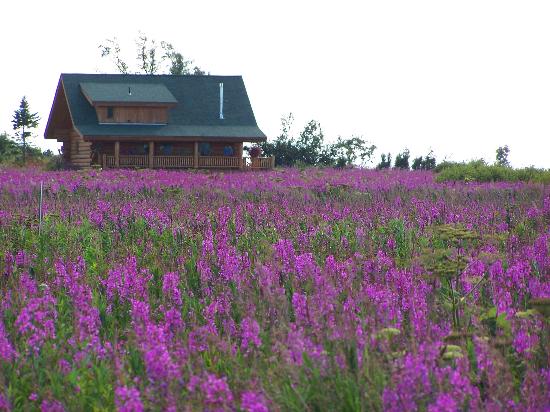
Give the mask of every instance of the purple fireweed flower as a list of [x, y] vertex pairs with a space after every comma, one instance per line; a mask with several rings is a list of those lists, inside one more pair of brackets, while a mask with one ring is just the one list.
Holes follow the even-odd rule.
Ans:
[[521, 394], [523, 410], [530, 411], [550, 411], [550, 369], [546, 368], [543, 368], [538, 371], [531, 369], [527, 371], [521, 390]]
[[293, 305], [296, 322], [296, 324], [301, 325], [306, 325], [308, 322], [308, 311], [307, 296], [298, 292], [295, 292], [292, 297], [292, 305]]
[[206, 404], [210, 407], [222, 407], [231, 405], [233, 399], [233, 395], [226, 381], [226, 377], [219, 378], [212, 374], [208, 374], [205, 380], [204, 379], [200, 386]]
[[171, 336], [179, 331], [183, 329], [184, 325], [180, 309], [169, 309], [164, 311], [164, 329], [168, 336]]
[[512, 329], [514, 333], [513, 342], [513, 346], [516, 351], [527, 358], [532, 358], [532, 351], [538, 346], [540, 339], [539, 333], [543, 330], [543, 322], [539, 319], [523, 319], [512, 322]]
[[201, 380], [199, 376], [193, 375], [189, 378], [188, 385], [187, 383], [186, 387], [189, 392], [194, 392], [199, 385]]
[[305, 335], [303, 328], [297, 327], [295, 324], [291, 323], [287, 336], [284, 349], [286, 361], [287, 363], [299, 366], [303, 364], [303, 360], [304, 354], [314, 361], [316, 361], [320, 366], [324, 366], [327, 360], [326, 353], [322, 345], [321, 344], [317, 344], [309, 337]]
[[295, 257], [295, 270], [297, 279], [302, 282], [308, 279], [318, 277], [320, 274], [320, 269], [316, 263], [314, 257], [312, 253], [305, 253]]
[[140, 347], [143, 354], [145, 366], [146, 366], [147, 374], [152, 381], [159, 382], [167, 382], [177, 377], [179, 375], [177, 366], [173, 361], [168, 350], [165, 334], [161, 327], [154, 325], [147, 325], [146, 332], [147, 335], [142, 337], [143, 339]]
[[19, 291], [24, 297], [38, 295], [38, 286], [35, 280], [31, 278], [27, 272], [26, 272], [21, 275], [19, 282]]
[[92, 210], [94, 211], [90, 211], [88, 215], [88, 219], [96, 226], [100, 228], [103, 226], [104, 218], [104, 214], [101, 212], [97, 210]]
[[238, 253], [234, 247], [219, 247], [217, 251], [218, 263], [220, 268], [219, 275], [223, 280], [228, 281], [238, 281], [240, 277], [241, 271], [241, 259]]
[[162, 290], [167, 303], [168, 302], [171, 305], [182, 306], [182, 301], [181, 292], [179, 288], [180, 279], [178, 274], [174, 272], [169, 272], [164, 275], [163, 279], [163, 283]]
[[275, 243], [274, 247], [276, 255], [282, 264], [282, 268], [285, 273], [292, 273], [295, 265], [295, 253], [293, 245], [291, 240], [287, 239], [280, 239]]
[[106, 293], [108, 298], [111, 303], [116, 296], [123, 302], [135, 299], [147, 301], [147, 286], [152, 276], [146, 269], [138, 270], [137, 265], [137, 260], [135, 256], [131, 256], [126, 259], [125, 264], [117, 267], [109, 271], [107, 279], [105, 281]]
[[[100, 341], [99, 332], [101, 322], [99, 315], [99, 310], [92, 305], [92, 290], [85, 282], [84, 275], [86, 270], [84, 259], [80, 256], [76, 263], [71, 263], [65, 264], [61, 261], [57, 261], [55, 264], [56, 271], [58, 276], [56, 280], [59, 285], [64, 287], [73, 303], [76, 328], [75, 334], [73, 335], [72, 342], [76, 343], [85, 344], [87, 349], [91, 349], [98, 355], [102, 356], [104, 352]], [[85, 356], [86, 352], [81, 355]]]
[[41, 412], [65, 412], [65, 408], [61, 402], [54, 400], [43, 400], [40, 407]]
[[393, 387], [385, 387], [382, 398], [385, 411], [390, 411], [417, 410], [416, 399], [426, 396], [432, 392], [432, 387], [430, 379], [430, 369], [421, 358], [408, 353], [401, 361], [399, 372], [392, 377]]
[[7, 397], [5, 397], [1, 392], [0, 394], [0, 412], [9, 412], [11, 411], [11, 407], [10, 402], [9, 402]]
[[241, 398], [241, 410], [248, 412], [267, 412], [269, 411], [266, 400], [262, 393], [248, 391], [242, 393]]
[[445, 393], [440, 393], [437, 397], [436, 401], [428, 407], [428, 412], [455, 412], [460, 410], [460, 409], [455, 399], [449, 394]]
[[168, 349], [168, 339], [164, 328], [151, 322], [149, 315], [149, 308], [146, 303], [139, 301], [132, 301], [132, 314], [135, 334], [143, 357], [148, 377], [151, 381], [161, 383], [166, 383], [178, 376], [178, 370], [177, 365], [173, 362]]
[[140, 398], [140, 394], [138, 389], [134, 387], [120, 386], [115, 389], [115, 404], [118, 412], [143, 412], [144, 408]]
[[58, 362], [58, 367], [62, 374], [67, 375], [72, 369], [72, 367], [70, 363], [65, 359], [60, 359]]
[[259, 336], [260, 331], [260, 327], [257, 321], [250, 317], [246, 317], [241, 323], [241, 348], [245, 353], [249, 350], [252, 345], [256, 346], [258, 349], [261, 345], [261, 340]]
[[15, 257], [15, 262], [17, 266], [22, 267], [26, 267], [30, 266], [31, 262], [31, 256], [30, 256], [23, 250], [19, 250], [21, 251], [18, 251]]
[[214, 340], [217, 336], [217, 331], [215, 325], [209, 323], [208, 325], [196, 327], [189, 332], [188, 339], [188, 349], [190, 353], [197, 353], [204, 352], [208, 350], [210, 341]]
[[55, 321], [57, 317], [56, 304], [56, 300], [49, 293], [47, 289], [42, 297], [33, 297], [28, 300], [26, 305], [21, 311], [15, 322], [15, 325], [19, 333], [27, 337], [28, 350], [35, 352], [39, 352], [43, 344], [49, 339], [55, 339]]
[[17, 354], [12, 345], [9, 341], [2, 319], [2, 312], [0, 312], [0, 361], [11, 362], [17, 355]]
[[490, 266], [489, 271], [489, 278], [491, 281], [493, 289], [493, 301], [499, 313], [506, 312], [508, 313], [511, 309], [512, 305], [512, 299], [511, 295], [509, 291], [506, 287], [504, 279], [504, 270], [502, 266], [502, 262], [498, 259], [495, 263]]
[[6, 252], [5, 254], [4, 261], [5, 276], [9, 278], [10, 277], [11, 277], [14, 271], [15, 259], [15, 257], [10, 252]]

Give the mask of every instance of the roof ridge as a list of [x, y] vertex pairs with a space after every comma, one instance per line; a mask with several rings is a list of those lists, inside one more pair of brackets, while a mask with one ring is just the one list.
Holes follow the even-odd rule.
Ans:
[[205, 74], [201, 75], [189, 74], [182, 75], [166, 74], [153, 74], [131, 73], [70, 73], [61, 73], [61, 76], [114, 76], [121, 77], [125, 76], [140, 77], [191, 77], [195, 78], [204, 77], [242, 77], [242, 75], [219, 75]]

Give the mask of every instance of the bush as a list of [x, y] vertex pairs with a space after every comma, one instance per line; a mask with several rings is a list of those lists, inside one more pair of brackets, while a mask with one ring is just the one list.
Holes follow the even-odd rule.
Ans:
[[434, 169], [438, 173], [436, 180], [440, 182], [449, 181], [465, 181], [490, 182], [507, 181], [516, 182], [520, 181], [525, 182], [543, 183], [545, 184], [550, 183], [550, 170], [540, 169], [532, 167], [517, 169], [513, 169], [507, 166], [499, 165], [487, 165], [483, 159], [466, 163], [448, 162], [443, 162]]

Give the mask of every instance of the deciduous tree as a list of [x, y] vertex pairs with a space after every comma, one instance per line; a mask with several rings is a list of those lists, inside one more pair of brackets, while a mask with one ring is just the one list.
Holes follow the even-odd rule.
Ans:
[[408, 149], [405, 149], [400, 153], [396, 156], [394, 166], [394, 168], [399, 169], [403, 169], [408, 170], [409, 168], [409, 163], [410, 153]]
[[510, 167], [510, 164], [508, 158], [510, 151], [509, 147], [506, 145], [497, 148], [496, 153], [496, 164], [500, 165], [501, 166]]
[[[184, 57], [180, 52], [176, 51], [174, 47], [171, 43], [164, 41], [157, 41], [140, 32], [135, 40], [136, 52], [136, 59], [139, 66], [135, 73], [148, 74], [155, 74], [164, 73], [176, 75], [203, 75], [206, 73], [198, 66], [193, 66], [193, 61]], [[112, 39], [106, 39], [103, 43], [98, 46], [101, 53], [101, 57], [110, 58], [118, 71], [124, 74], [130, 73], [129, 66], [122, 56], [120, 44], [117, 38], [113, 37]]]

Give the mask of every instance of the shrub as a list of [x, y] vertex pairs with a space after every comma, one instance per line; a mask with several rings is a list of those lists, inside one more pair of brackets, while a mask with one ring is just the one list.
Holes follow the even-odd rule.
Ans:
[[516, 182], [550, 183], [550, 170], [539, 169], [532, 167], [516, 169], [501, 165], [487, 165], [483, 159], [472, 161], [468, 163], [443, 162], [434, 169], [438, 173], [436, 180], [440, 182], [449, 181], [466, 181], [489, 182], [507, 181]]

